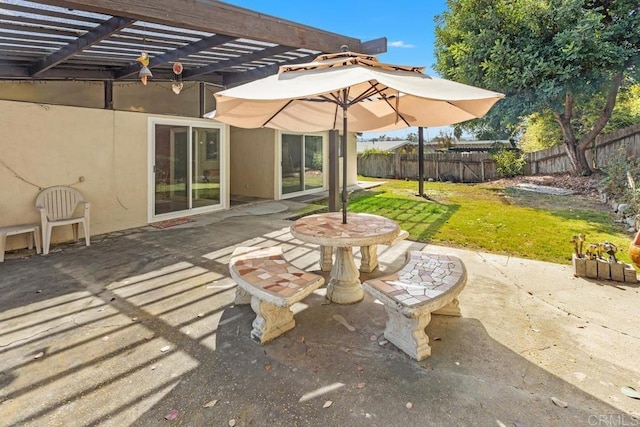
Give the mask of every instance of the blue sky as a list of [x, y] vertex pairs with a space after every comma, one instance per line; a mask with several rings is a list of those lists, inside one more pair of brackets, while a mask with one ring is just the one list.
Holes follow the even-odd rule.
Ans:
[[[223, 2], [306, 25], [367, 41], [382, 37], [387, 37], [387, 52], [377, 57], [383, 62], [408, 65], [425, 66], [425, 74], [435, 74], [432, 69], [435, 60], [433, 52], [434, 48], [434, 17], [446, 10], [446, 0], [396, 0], [392, 1], [372, 0], [245, 0], [226, 0]], [[402, 130], [386, 132], [386, 135], [403, 137], [411, 132], [417, 133], [416, 127]], [[432, 128], [427, 130], [425, 136], [432, 138], [438, 134], [441, 128]], [[369, 138], [380, 134], [365, 133], [364, 137]]]

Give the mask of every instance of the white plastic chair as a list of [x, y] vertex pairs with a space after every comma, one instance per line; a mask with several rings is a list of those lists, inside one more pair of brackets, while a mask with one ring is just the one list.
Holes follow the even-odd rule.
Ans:
[[43, 254], [48, 254], [51, 238], [52, 228], [56, 226], [68, 225], [72, 225], [74, 241], [78, 242], [78, 224], [82, 224], [87, 247], [90, 245], [90, 228], [89, 224], [90, 214], [90, 205], [84, 198], [80, 192], [74, 188], [63, 186], [54, 186], [45, 189], [40, 192], [36, 199], [36, 209], [40, 210], [42, 229], [42, 244]]

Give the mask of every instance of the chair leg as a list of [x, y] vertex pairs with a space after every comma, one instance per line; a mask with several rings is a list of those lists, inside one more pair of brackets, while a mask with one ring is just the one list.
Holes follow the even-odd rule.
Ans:
[[36, 226], [34, 229], [33, 237], [36, 251], [37, 254], [40, 254], [42, 245], [41, 242], [41, 232], [40, 227]]
[[6, 245], [6, 234], [4, 233], [0, 233], [0, 262], [4, 262]]
[[31, 250], [33, 247], [35, 238], [34, 240], [34, 238], [35, 232], [31, 233], [30, 231], [29, 233], [25, 233], [27, 234], [26, 239], [27, 237], [27, 249]]
[[83, 224], [83, 228], [85, 239], [86, 246], [90, 246], [90, 227], [88, 221], [85, 220], [81, 223]]
[[49, 254], [49, 250], [50, 242], [51, 238], [52, 228], [49, 224], [47, 224], [43, 226], [42, 233], [42, 250], [44, 255], [45, 255]]
[[72, 224], [73, 238], [74, 242], [78, 242], [79, 239], [78, 234], [78, 223], [74, 223], [76, 224]]

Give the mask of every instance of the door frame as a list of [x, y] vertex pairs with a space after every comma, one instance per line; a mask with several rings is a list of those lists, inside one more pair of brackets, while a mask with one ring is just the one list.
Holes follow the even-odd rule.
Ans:
[[[318, 193], [327, 190], [328, 176], [328, 167], [329, 137], [327, 132], [299, 132], [277, 131], [276, 154], [276, 160], [277, 164], [276, 173], [276, 187], [279, 200], [297, 197], [303, 195]], [[301, 135], [303, 142], [303, 149], [302, 154], [304, 158], [304, 136], [320, 136], [322, 140], [323, 166], [322, 164], [323, 183], [322, 187], [313, 189], [287, 193], [282, 193], [282, 168], [282, 134], [295, 135]]]
[[[147, 208], [147, 222], [150, 223], [158, 221], [228, 209], [229, 205], [229, 187], [228, 183], [229, 175], [229, 129], [227, 125], [209, 120], [165, 118], [161, 117], [148, 117], [148, 154], [147, 175], [148, 179], [147, 190], [148, 197]], [[154, 168], [155, 162], [155, 125], [181, 126], [187, 128], [187, 147], [188, 155], [187, 164], [188, 168], [187, 173], [190, 184], [193, 178], [192, 163], [192, 142], [193, 128], [203, 128], [216, 129], [220, 131], [220, 138], [218, 150], [220, 169], [220, 203], [215, 205], [195, 208], [163, 214], [155, 215], [155, 172]], [[188, 200], [191, 201], [191, 195], [189, 191]]]

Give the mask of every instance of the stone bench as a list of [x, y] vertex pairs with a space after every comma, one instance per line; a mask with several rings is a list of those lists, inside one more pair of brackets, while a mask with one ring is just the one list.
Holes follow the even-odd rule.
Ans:
[[295, 303], [302, 300], [315, 290], [324, 284], [324, 277], [301, 270], [289, 263], [284, 259], [281, 247], [238, 247], [233, 252], [229, 266], [231, 276], [237, 283], [239, 287], [236, 294], [236, 304], [250, 304], [257, 316], [252, 325], [251, 338], [263, 344], [277, 337], [295, 326], [295, 321], [290, 307]]
[[364, 282], [363, 286], [366, 291], [384, 304], [388, 317], [384, 334], [385, 338], [411, 357], [419, 361], [431, 355], [431, 350], [425, 329], [431, 319], [431, 314], [460, 316], [457, 297], [466, 284], [466, 270], [461, 260], [455, 256], [431, 254], [417, 251], [407, 252], [407, 262], [400, 270], [392, 274]]
[[[369, 273], [374, 271], [378, 266], [377, 245], [371, 245], [369, 246], [363, 246], [360, 248], [361, 254], [361, 262], [359, 270], [364, 273]], [[321, 250], [320, 259], [320, 267], [321, 271], [331, 271], [333, 264], [333, 247], [322, 246], [320, 249]], [[410, 234], [405, 230], [401, 230], [399, 234], [394, 239], [394, 240], [388, 243], [389, 246], [393, 246], [399, 242], [408, 238]]]

